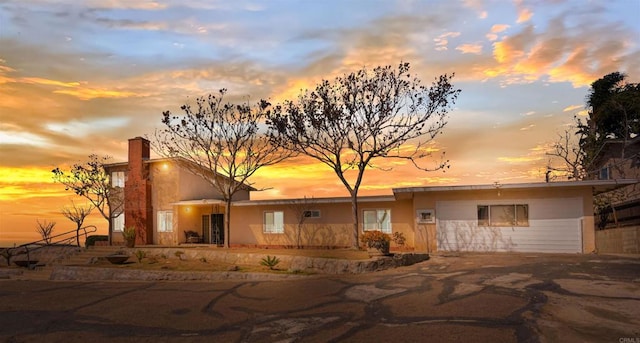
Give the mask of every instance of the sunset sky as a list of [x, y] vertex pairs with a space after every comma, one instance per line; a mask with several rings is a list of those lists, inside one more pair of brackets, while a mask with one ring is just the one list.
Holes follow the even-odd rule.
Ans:
[[[61, 207], [71, 205], [70, 193], [52, 182], [51, 169], [85, 160], [88, 154], [111, 155], [114, 162], [126, 160], [127, 138], [150, 135], [161, 126], [161, 113], [165, 110], [179, 111], [180, 104], [225, 87], [233, 97], [254, 100], [266, 98], [275, 103], [296, 97], [301, 89], [311, 88], [316, 82], [364, 67], [408, 62], [425, 84], [441, 74], [455, 72], [454, 85], [462, 91], [442, 135], [434, 143], [432, 148], [445, 152], [451, 166], [446, 172], [422, 172], [409, 165], [395, 164], [392, 171], [369, 170], [361, 194], [389, 194], [392, 187], [449, 184], [505, 183], [543, 181], [549, 147], [576, 115], [585, 116], [585, 99], [591, 82], [615, 70], [627, 73], [629, 82], [640, 82], [640, 0], [565, 1], [401, 0], [320, 1], [134, 0], [0, 0], [0, 246], [40, 238], [35, 232], [36, 219], [57, 221], [56, 232], [72, 230], [72, 223], [60, 215]], [[302, 158], [262, 170], [253, 179], [257, 188], [271, 188], [252, 198], [344, 196], [347, 192], [328, 168]], [[90, 221], [106, 233], [106, 221], [94, 216]]]

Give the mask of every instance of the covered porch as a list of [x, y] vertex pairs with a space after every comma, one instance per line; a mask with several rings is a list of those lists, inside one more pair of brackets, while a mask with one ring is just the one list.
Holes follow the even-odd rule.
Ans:
[[225, 242], [224, 224], [225, 216], [225, 206], [224, 201], [217, 199], [202, 199], [198, 200], [186, 200], [173, 203], [174, 211], [177, 215], [173, 223], [175, 243], [182, 244], [207, 245], [222, 246]]

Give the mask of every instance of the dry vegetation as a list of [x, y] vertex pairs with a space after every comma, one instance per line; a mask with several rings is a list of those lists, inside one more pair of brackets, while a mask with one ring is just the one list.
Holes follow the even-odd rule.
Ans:
[[[211, 260], [204, 257], [196, 258], [188, 258], [184, 257], [160, 255], [152, 253], [148, 253], [139, 263], [134, 253], [124, 264], [112, 264], [105, 260], [102, 260], [92, 266], [105, 267], [150, 270], [191, 271], [202, 271], [221, 272], [226, 271], [249, 272], [287, 272], [287, 267], [284, 263], [276, 266], [275, 270], [271, 270], [267, 267], [256, 263], [252, 265], [230, 264], [215, 260]], [[369, 258], [369, 254], [365, 251], [350, 249], [310, 249], [306, 250], [302, 249], [257, 249], [244, 248], [240, 249], [224, 249], [225, 252], [244, 254], [250, 254], [275, 256], [301, 256], [321, 258], [357, 260], [364, 260]]]

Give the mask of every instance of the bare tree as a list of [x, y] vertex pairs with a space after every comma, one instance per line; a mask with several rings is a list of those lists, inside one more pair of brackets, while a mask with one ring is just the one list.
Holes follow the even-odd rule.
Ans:
[[294, 214], [296, 218], [296, 247], [300, 250], [302, 246], [301, 239], [301, 234], [304, 227], [305, 222], [311, 217], [313, 206], [315, 206], [316, 202], [312, 197], [308, 197], [303, 197], [305, 198], [293, 200], [289, 206], [290, 209]]
[[182, 106], [183, 115], [174, 115], [169, 111], [163, 112], [164, 129], [156, 131], [153, 147], [162, 156], [175, 158], [176, 162], [213, 185], [220, 193], [226, 204], [225, 224], [226, 229], [225, 246], [230, 247], [230, 220], [231, 204], [234, 196], [238, 191], [251, 189], [249, 178], [260, 168], [278, 163], [291, 156], [291, 152], [271, 144], [268, 138], [261, 133], [261, 125], [269, 111], [270, 105], [266, 100], [260, 100], [254, 109], [249, 103], [235, 104], [223, 102], [227, 89], [221, 89], [217, 96], [212, 94], [207, 97], [197, 98], [195, 109], [188, 104]]
[[84, 221], [93, 209], [93, 205], [84, 206], [80, 206], [72, 202], [72, 207], [63, 207], [62, 214], [67, 218], [76, 224], [76, 238], [77, 246], [80, 247], [79, 234], [80, 236], [80, 230], [91, 226], [83, 226]]
[[379, 158], [394, 158], [408, 161], [421, 170], [436, 170], [448, 167], [448, 162], [443, 159], [432, 169], [419, 166], [417, 161], [432, 154], [428, 145], [445, 126], [447, 114], [455, 102], [460, 91], [451, 85], [452, 75], [442, 75], [429, 87], [423, 86], [418, 78], [411, 75], [409, 63], [400, 63], [396, 70], [390, 66], [377, 67], [371, 71], [365, 68], [330, 81], [324, 80], [311, 91], [307, 91], [300, 95], [297, 103], [290, 101], [276, 108], [270, 116], [268, 122], [272, 130], [271, 139], [277, 144], [320, 161], [331, 168], [350, 194], [352, 204], [353, 234], [352, 245], [358, 248], [358, 211], [357, 196], [366, 168], [375, 167], [374, 161]]
[[45, 243], [47, 245], [51, 244], [51, 238], [56, 222], [50, 222], [46, 220], [42, 222], [39, 221], [41, 220], [37, 220], [37, 224], [36, 231], [41, 235], [42, 239]]
[[547, 167], [546, 181], [548, 182], [553, 178], [557, 177], [564, 178], [571, 180], [581, 180], [587, 177], [588, 172], [585, 168], [585, 161], [586, 155], [584, 149], [584, 145], [579, 144], [585, 137], [586, 133], [575, 126], [571, 126], [562, 133], [558, 135], [557, 141], [553, 143], [552, 150], [545, 154], [550, 157]]
[[111, 238], [113, 230], [113, 219], [119, 216], [123, 211], [123, 193], [111, 185], [110, 176], [106, 171], [104, 165], [111, 158], [107, 156], [101, 157], [94, 154], [89, 156], [89, 160], [83, 163], [74, 164], [67, 174], [58, 167], [52, 170], [54, 181], [63, 184], [66, 190], [72, 190], [77, 194], [87, 199], [99, 212], [108, 223], [109, 242], [111, 243]]

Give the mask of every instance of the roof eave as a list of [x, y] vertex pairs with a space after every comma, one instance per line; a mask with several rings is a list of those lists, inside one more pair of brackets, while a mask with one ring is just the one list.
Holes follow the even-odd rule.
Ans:
[[600, 193], [605, 192], [630, 185], [640, 182], [636, 179], [614, 179], [610, 180], [593, 180], [571, 181], [549, 182], [525, 183], [503, 184], [462, 185], [458, 186], [442, 186], [420, 187], [393, 188], [394, 195], [411, 193], [432, 192], [455, 191], [473, 191], [499, 189], [533, 189], [550, 188], [573, 187], [593, 187], [595, 193]]

